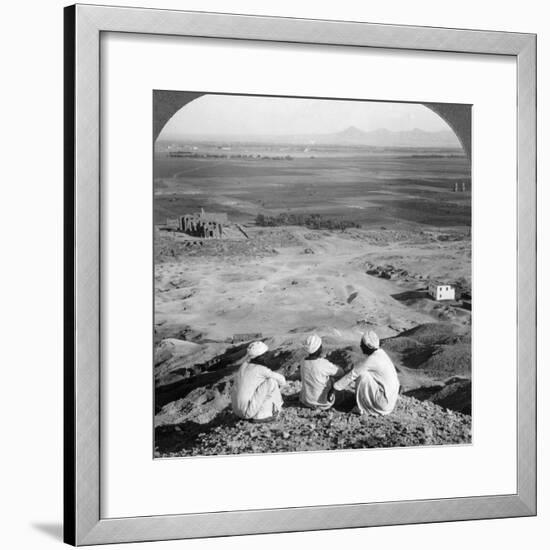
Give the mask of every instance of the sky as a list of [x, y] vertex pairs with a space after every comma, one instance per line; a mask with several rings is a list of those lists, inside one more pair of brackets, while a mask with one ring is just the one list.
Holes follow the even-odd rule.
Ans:
[[195, 134], [228, 135], [270, 135], [319, 134], [339, 132], [351, 126], [367, 131], [383, 128], [394, 131], [410, 130], [417, 128], [428, 131], [450, 130], [448, 126], [439, 116], [423, 105], [411, 103], [389, 103], [366, 101], [332, 100], [215, 95], [211, 94], [198, 98], [182, 108], [168, 121], [161, 134], [160, 138], [172, 138]]

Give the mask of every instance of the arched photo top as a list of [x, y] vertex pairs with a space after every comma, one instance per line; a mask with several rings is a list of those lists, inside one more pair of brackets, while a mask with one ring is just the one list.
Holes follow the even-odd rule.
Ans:
[[287, 138], [291, 137], [320, 142], [329, 140], [351, 145], [461, 148], [469, 159], [471, 155], [471, 106], [463, 104], [393, 102], [361, 100], [224, 94], [155, 90], [154, 98], [153, 138], [163, 140], [178, 139], [186, 137], [243, 137], [254, 138], [260, 136]]

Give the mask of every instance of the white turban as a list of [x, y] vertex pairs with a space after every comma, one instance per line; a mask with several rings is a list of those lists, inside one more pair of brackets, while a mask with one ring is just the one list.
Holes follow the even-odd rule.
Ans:
[[366, 347], [373, 349], [378, 349], [380, 344], [378, 335], [377, 335], [374, 331], [370, 330], [366, 332], [365, 332], [362, 337], [362, 341]]
[[311, 354], [315, 352], [319, 349], [322, 344], [322, 340], [321, 339], [317, 334], [313, 334], [313, 335], [308, 336], [305, 342], [304, 346], [308, 353]]
[[247, 353], [248, 357], [252, 359], [259, 356], [263, 355], [269, 349], [267, 345], [263, 342], [259, 341], [255, 341], [250, 344], [247, 349]]

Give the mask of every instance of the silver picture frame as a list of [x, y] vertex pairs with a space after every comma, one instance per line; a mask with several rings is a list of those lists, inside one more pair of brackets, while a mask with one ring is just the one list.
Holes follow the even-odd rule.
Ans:
[[[531, 34], [256, 16], [83, 5], [65, 7], [65, 158], [65, 252], [64, 313], [65, 317], [64, 412], [64, 541], [73, 545], [82, 545], [331, 529], [526, 516], [536, 515], [536, 35]], [[504, 495], [337, 505], [104, 519], [100, 513], [100, 268], [100, 34], [107, 31], [112, 32], [218, 38], [306, 44], [513, 56], [517, 63], [517, 493]]]

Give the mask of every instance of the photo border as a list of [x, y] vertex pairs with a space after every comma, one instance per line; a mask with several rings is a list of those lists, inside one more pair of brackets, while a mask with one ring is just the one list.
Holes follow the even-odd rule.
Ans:
[[[65, 7], [64, 46], [64, 403], [64, 541], [70, 544], [79, 545], [269, 533], [526, 516], [536, 515], [536, 35], [516, 33], [257, 16], [82, 5]], [[274, 509], [105, 519], [100, 516], [100, 149], [99, 137], [100, 103], [100, 32], [116, 32], [293, 43], [515, 56], [517, 65], [517, 469], [517, 494]]]
[[[444, 105], [468, 107], [470, 120], [469, 132], [471, 141], [472, 128], [471, 121], [473, 104], [467, 103], [425, 102], [421, 101], [362, 99], [343, 97], [326, 97], [291, 95], [277, 95], [253, 93], [183, 90], [152, 89], [152, 144], [151, 148], [153, 171], [155, 164], [155, 146], [161, 135], [166, 124], [183, 108], [197, 99], [208, 96], [241, 97], [280, 99], [297, 99], [346, 102], [421, 105], [430, 109], [430, 105]], [[153, 246], [152, 251], [152, 300], [153, 322], [151, 330], [151, 338], [153, 349], [155, 348], [156, 312], [156, 290], [154, 273], [156, 266], [155, 257], [156, 251], [155, 224], [153, 220], [152, 235]], [[430, 111], [436, 116], [442, 119], [459, 142], [459, 148], [467, 159], [471, 185], [472, 167], [472, 156], [471, 145], [468, 152], [455, 131], [438, 111]], [[151, 452], [154, 460], [178, 459], [189, 458], [189, 456], [165, 457], [155, 457], [155, 450], [157, 441], [156, 428], [153, 421], [152, 431]], [[152, 416], [155, 417], [156, 413], [157, 389], [155, 383], [154, 358], [151, 366], [152, 372], [152, 383], [153, 391]], [[176, 109], [165, 122], [160, 110], [164, 116], [163, 107], [162, 100], [167, 101], [170, 108], [169, 112]], [[214, 456], [236, 456], [241, 453], [229, 453], [225, 455], [196, 455], [201, 458], [210, 458]], [[152, 217], [154, 221], [155, 188], [153, 175], [152, 192], [152, 202], [153, 208]], [[274, 450], [268, 454], [291, 454], [299, 451], [286, 451]], [[472, 445], [472, 440], [466, 443], [443, 443], [442, 445], [458, 446], [463, 445]], [[330, 452], [336, 449], [321, 449], [315, 452]], [[249, 452], [244, 454], [249, 456], [256, 453]], [[470, 274], [472, 255], [470, 252]], [[168, 96], [161, 100], [160, 95]], [[411, 448], [419, 445], [410, 445]], [[472, 351], [470, 344], [470, 357]], [[394, 447], [381, 447], [389, 449]], [[470, 231], [472, 226], [470, 221]]]

